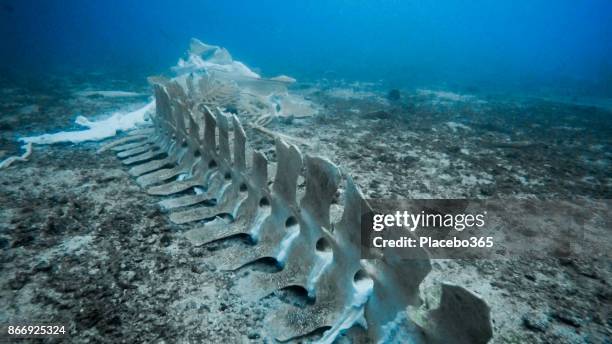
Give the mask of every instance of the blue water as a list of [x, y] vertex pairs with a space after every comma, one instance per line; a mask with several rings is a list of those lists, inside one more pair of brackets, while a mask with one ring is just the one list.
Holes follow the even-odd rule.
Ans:
[[523, 1], [461, 0], [345, 1], [333, 0], [311, 1], [225, 1], [47, 0], [1, 0], [0, 8], [1, 71], [11, 73], [18, 71], [89, 70], [102, 72], [123, 71], [142, 76], [167, 71], [186, 50], [191, 37], [226, 47], [234, 57], [266, 75], [286, 74], [305, 80], [327, 77], [354, 80], [382, 80], [388, 85], [400, 87], [410, 85], [445, 85], [454, 87], [527, 89], [545, 87], [606, 96], [612, 95], [612, 0], [528, 0]]

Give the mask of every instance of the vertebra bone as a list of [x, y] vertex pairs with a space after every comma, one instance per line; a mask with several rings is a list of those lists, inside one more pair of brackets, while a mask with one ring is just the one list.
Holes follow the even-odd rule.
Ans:
[[[423, 307], [419, 287], [431, 269], [428, 253], [423, 250], [419, 260], [403, 260], [386, 251], [380, 252], [380, 259], [365, 261], [360, 259], [360, 215], [369, 208], [350, 176], [342, 175], [337, 167], [327, 159], [308, 155], [304, 157], [297, 147], [276, 138], [277, 166], [273, 184], [269, 188], [268, 161], [261, 152], [252, 152], [252, 163], [247, 164], [246, 136], [238, 118], [232, 115], [231, 122], [222, 111], [216, 108], [213, 113], [205, 104], [195, 104], [193, 87], [187, 91], [176, 81], [153, 79], [157, 113], [153, 121], [155, 133], [140, 132], [107, 146], [117, 153], [125, 165], [133, 165], [129, 171], [150, 194], [167, 196], [159, 204], [170, 212], [170, 221], [181, 224], [195, 223], [184, 235], [196, 244], [203, 244], [238, 235], [249, 236], [254, 245], [250, 248], [231, 246], [219, 254], [221, 268], [236, 269], [263, 258], [275, 258], [282, 269], [275, 273], [253, 272], [248, 280], [254, 287], [253, 297], [260, 298], [285, 287], [300, 286], [306, 290], [313, 303], [303, 309], [287, 305], [267, 317], [270, 334], [283, 341], [306, 335], [322, 328], [329, 328], [319, 341], [330, 343], [341, 333], [360, 324], [367, 326], [367, 330], [351, 334], [355, 339], [375, 342], [402, 341], [420, 343], [486, 343], [492, 336], [488, 305], [479, 298], [461, 287], [442, 284], [438, 307], [430, 310]], [[334, 224], [330, 218], [330, 209], [339, 188], [343, 191], [343, 212], [341, 220]], [[298, 201], [297, 186], [304, 163], [306, 189], [303, 197]], [[397, 339], [397, 328], [402, 328], [404, 337]]]

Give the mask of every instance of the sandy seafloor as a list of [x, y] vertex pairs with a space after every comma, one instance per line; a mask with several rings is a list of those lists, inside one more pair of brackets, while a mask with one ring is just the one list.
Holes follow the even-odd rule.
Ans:
[[[144, 193], [127, 173], [127, 169], [112, 153], [95, 154], [101, 143], [36, 146], [30, 160], [0, 171], [0, 323], [19, 318], [30, 323], [60, 321], [70, 326], [69, 342], [85, 343], [265, 342], [264, 317], [282, 302], [301, 302], [295, 291], [282, 291], [259, 301], [248, 300], [248, 290], [240, 284], [252, 270], [269, 268], [255, 265], [235, 272], [218, 271], [214, 258], [227, 244], [249, 246], [238, 239], [195, 248], [183, 235], [185, 228], [171, 224], [155, 203], [159, 200]], [[609, 108], [580, 103], [577, 99], [559, 100], [419, 90], [403, 91], [400, 101], [388, 101], [378, 85], [321, 82], [303, 85], [297, 90], [322, 106], [321, 114], [307, 119], [275, 120], [268, 128], [309, 141], [300, 150], [327, 156], [353, 176], [368, 198], [454, 198], [519, 197], [612, 199], [612, 113]], [[494, 328], [494, 343], [612, 343], [611, 291], [611, 261], [601, 257], [588, 256], [565, 259], [516, 259], [501, 261], [435, 260], [426, 284], [444, 280], [457, 283], [479, 294], [490, 304]], [[75, 127], [72, 123], [76, 115], [101, 114], [147, 102], [147, 96], [132, 98], [81, 97], [75, 93], [84, 90], [118, 90], [151, 93], [145, 84], [116, 80], [103, 75], [74, 75], [19, 82], [0, 79], [0, 160], [18, 152], [16, 137]], [[272, 139], [249, 128], [249, 142], [274, 160]]]

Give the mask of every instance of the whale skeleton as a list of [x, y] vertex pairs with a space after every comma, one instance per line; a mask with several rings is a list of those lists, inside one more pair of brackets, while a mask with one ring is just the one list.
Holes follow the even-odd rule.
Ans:
[[[200, 245], [237, 236], [249, 236], [252, 246], [248, 248], [233, 246], [220, 250], [215, 258], [222, 269], [233, 270], [263, 258], [274, 258], [282, 269], [276, 273], [254, 272], [247, 277], [254, 291], [252, 298], [262, 298], [282, 288], [297, 286], [304, 288], [314, 302], [304, 307], [285, 305], [266, 318], [267, 331], [275, 340], [286, 341], [324, 330], [318, 341], [331, 343], [342, 333], [355, 342], [466, 343], [487, 343], [492, 336], [489, 307], [482, 299], [464, 288], [441, 282], [435, 304], [424, 304], [419, 287], [431, 269], [428, 253], [423, 250], [418, 260], [402, 260], [389, 251], [381, 251], [378, 259], [361, 260], [360, 223], [362, 214], [368, 211], [369, 206], [351, 177], [326, 158], [302, 154], [296, 146], [279, 138], [275, 139], [276, 168], [272, 169], [265, 155], [248, 147], [247, 139], [239, 118], [203, 104], [194, 104], [193, 90], [188, 90], [175, 80], [156, 78], [151, 80], [155, 95], [156, 110], [151, 119], [151, 127], [130, 132], [127, 136], [109, 145], [148, 194], [162, 197], [159, 205], [168, 210], [170, 222], [189, 225], [184, 235], [195, 244]], [[342, 215], [338, 221], [333, 220], [329, 210], [342, 206]], [[305, 190], [298, 193], [298, 178], [304, 178]]]

